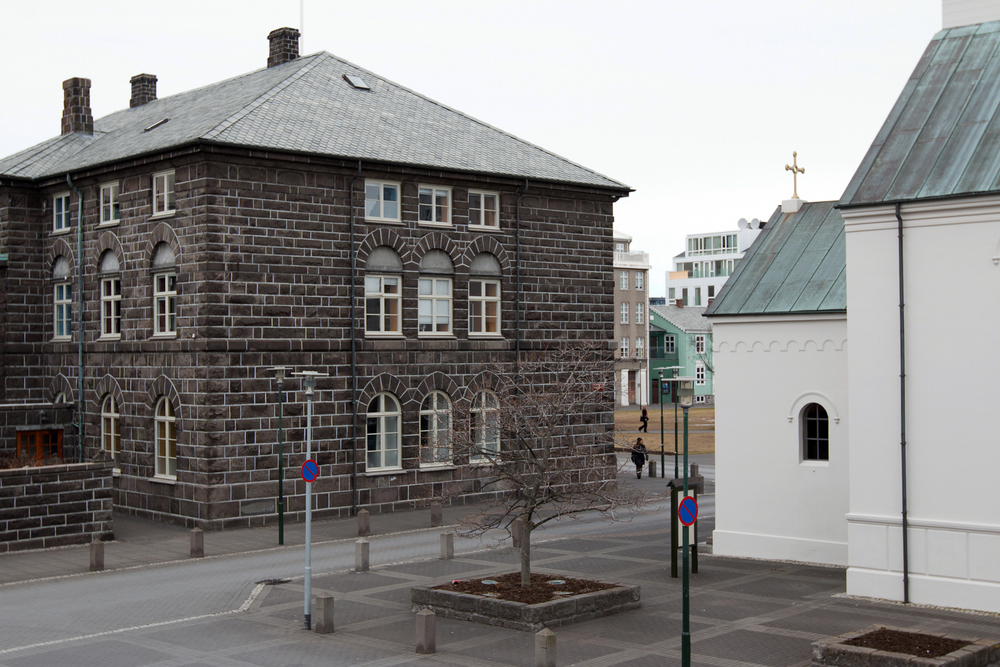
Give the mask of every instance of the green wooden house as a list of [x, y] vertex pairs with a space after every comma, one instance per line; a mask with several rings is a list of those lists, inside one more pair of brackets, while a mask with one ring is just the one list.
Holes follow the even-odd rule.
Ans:
[[[714, 394], [714, 365], [712, 347], [712, 324], [704, 315], [706, 308], [651, 305], [649, 309], [650, 338], [651, 344], [649, 365], [651, 382], [651, 404], [659, 403], [660, 386], [658, 381], [660, 369], [679, 366], [679, 376], [695, 378], [695, 404], [712, 403]], [[673, 377], [673, 370], [663, 370], [663, 378]]]

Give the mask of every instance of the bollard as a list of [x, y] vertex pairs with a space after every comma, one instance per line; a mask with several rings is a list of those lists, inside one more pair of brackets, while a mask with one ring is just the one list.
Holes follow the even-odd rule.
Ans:
[[436, 502], [431, 504], [430, 508], [431, 510], [431, 527], [440, 527], [443, 522], [442, 504]]
[[454, 558], [454, 534], [451, 532], [446, 532], [441, 534], [440, 538], [441, 548], [441, 559], [450, 559]]
[[334, 597], [325, 592], [316, 596], [312, 612], [312, 622], [314, 630], [317, 634], [330, 634], [334, 632]]
[[656, 477], [657, 465], [655, 461], [650, 461], [648, 467], [648, 475], [651, 479]]
[[199, 558], [204, 557], [204, 532], [198, 527], [192, 529], [190, 536], [190, 558]]
[[356, 541], [355, 566], [355, 572], [365, 572], [369, 571], [369, 542], [363, 538]]
[[370, 534], [370, 513], [366, 510], [362, 509], [357, 513], [358, 532], [358, 536], [365, 537]]
[[544, 628], [535, 635], [535, 667], [556, 667], [556, 634], [547, 628]]
[[431, 654], [436, 652], [436, 615], [430, 610], [426, 608], [416, 614], [416, 653], [421, 654]]
[[94, 535], [91, 543], [90, 544], [90, 572], [101, 571], [104, 569], [104, 543], [100, 541], [98, 536]]
[[520, 548], [523, 531], [523, 525], [522, 520], [518, 519], [510, 523], [510, 528], [509, 528], [512, 539], [512, 544], [513, 548]]

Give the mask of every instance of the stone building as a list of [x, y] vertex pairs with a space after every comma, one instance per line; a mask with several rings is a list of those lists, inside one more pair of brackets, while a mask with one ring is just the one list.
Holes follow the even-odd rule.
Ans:
[[615, 402], [624, 406], [636, 404], [649, 405], [648, 349], [649, 341], [648, 291], [650, 263], [648, 253], [631, 250], [632, 237], [622, 233], [615, 233], [614, 271], [615, 277], [614, 293], [615, 305], [614, 339], [618, 344], [618, 357]]
[[[278, 365], [330, 374], [317, 382], [312, 450], [321, 470], [313, 492], [319, 516], [347, 515], [362, 506], [376, 512], [413, 504], [450, 487], [466, 488], [476, 466], [436, 456], [456, 405], [468, 405], [481, 416], [492, 408], [489, 380], [481, 373], [483, 365], [569, 340], [607, 340], [613, 337], [612, 231], [614, 202], [630, 188], [447, 107], [327, 53], [298, 57], [298, 31], [284, 27], [271, 33], [267, 68], [189, 92], [157, 100], [155, 75], [133, 76], [130, 108], [92, 120], [89, 79], [65, 81], [62, 135], [0, 161], [0, 280], [2, 284], [2, 403], [25, 406], [2, 414], [0, 449], [10, 454], [20, 431], [60, 436], [65, 459], [92, 458], [104, 450], [116, 459], [115, 506], [120, 511], [207, 528], [259, 524], [275, 518], [279, 461], [277, 456], [278, 388], [270, 368]], [[304, 398], [298, 377], [284, 381], [285, 490], [289, 512], [303, 512]], [[577, 428], [593, 436], [594, 447], [610, 447], [609, 413], [581, 416]], [[500, 447], [499, 438], [484, 430], [484, 447]]]

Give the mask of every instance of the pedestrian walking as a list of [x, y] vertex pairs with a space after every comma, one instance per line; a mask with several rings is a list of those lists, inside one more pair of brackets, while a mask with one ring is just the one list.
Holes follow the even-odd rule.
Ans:
[[648, 433], [648, 423], [649, 419], [646, 406], [642, 406], [641, 411], [641, 418], [640, 416], [641, 425], [638, 431]]
[[648, 452], [640, 436], [632, 449], [631, 458], [636, 467], [637, 479], [641, 479], [642, 470], [648, 458]]

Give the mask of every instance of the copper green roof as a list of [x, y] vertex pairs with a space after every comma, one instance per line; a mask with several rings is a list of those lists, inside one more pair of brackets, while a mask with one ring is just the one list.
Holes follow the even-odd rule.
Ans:
[[803, 203], [798, 212], [785, 214], [778, 207], [706, 312], [705, 316], [809, 314], [846, 312], [846, 250], [843, 219], [833, 202]]
[[934, 36], [861, 164], [839, 202], [839, 206], [859, 206], [1000, 191], [1000, 25], [1000, 21], [943, 30]]

